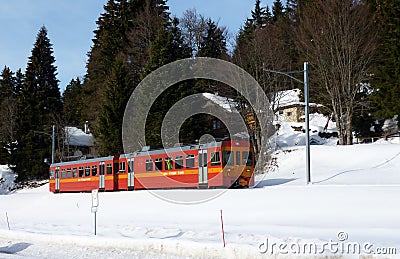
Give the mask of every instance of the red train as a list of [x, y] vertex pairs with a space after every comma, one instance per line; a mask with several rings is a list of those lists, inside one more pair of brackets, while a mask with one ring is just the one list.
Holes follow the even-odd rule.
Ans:
[[121, 155], [52, 164], [50, 168], [50, 192], [74, 192], [89, 191], [96, 189], [104, 191], [181, 188], [191, 188], [246, 187], [254, 185], [254, 156], [251, 147], [247, 141], [239, 140], [232, 140], [199, 145], [192, 145], [168, 149], [144, 151]]

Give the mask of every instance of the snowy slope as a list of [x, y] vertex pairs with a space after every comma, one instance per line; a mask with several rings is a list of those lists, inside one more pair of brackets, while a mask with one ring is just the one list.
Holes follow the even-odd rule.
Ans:
[[[400, 145], [382, 141], [380, 143], [349, 146], [344, 147], [325, 145], [311, 147], [313, 185], [305, 186], [304, 147], [289, 147], [276, 152], [277, 166], [275, 171], [257, 176], [258, 184], [256, 188], [241, 190], [229, 190], [222, 195], [208, 202], [194, 205], [184, 205], [167, 202], [158, 198], [150, 191], [99, 193], [100, 204], [97, 216], [98, 236], [93, 235], [94, 215], [90, 212], [91, 193], [53, 194], [48, 192], [48, 185], [35, 189], [22, 190], [12, 194], [0, 196], [0, 258], [17, 258], [21, 257], [38, 258], [205, 258], [267, 258], [279, 255], [293, 259], [293, 252], [283, 254], [275, 248], [271, 256], [271, 246], [267, 252], [263, 244], [281, 243], [294, 244], [305, 242], [318, 244], [322, 247], [325, 242], [338, 242], [338, 233], [345, 232], [349, 237], [341, 243], [352, 242], [373, 244], [373, 248], [396, 248], [400, 254], [400, 170]], [[186, 196], [198, 190], [162, 190], [157, 195], [165, 193]], [[221, 230], [220, 211], [222, 209], [227, 247], [223, 247]], [[323, 255], [352, 257], [347, 254], [333, 253], [328, 250]], [[202, 192], [219, 192], [219, 190], [200, 190]], [[11, 230], [7, 226], [6, 212]], [[393, 254], [385, 258], [396, 258]], [[259, 252], [264, 249], [265, 254]]]

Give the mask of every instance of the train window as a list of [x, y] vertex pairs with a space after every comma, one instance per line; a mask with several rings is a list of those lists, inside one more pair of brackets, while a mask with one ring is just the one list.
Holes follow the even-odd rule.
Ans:
[[156, 158], [155, 161], [155, 169], [160, 171], [161, 169], [162, 171], [162, 158]]
[[175, 157], [175, 169], [182, 169], [183, 167], [183, 156], [179, 156]]
[[200, 153], [198, 157], [199, 157], [199, 167], [207, 167], [208, 162], [207, 157], [207, 153], [203, 153], [203, 154]]
[[120, 162], [119, 167], [119, 171], [122, 173], [124, 173], [126, 169], [126, 167], [125, 162]]
[[77, 168], [73, 168], [73, 178], [77, 178], [78, 174]]
[[67, 170], [67, 178], [71, 178], [72, 177], [72, 173], [71, 168], [67, 168], [66, 172]]
[[231, 153], [233, 152], [229, 151], [223, 151], [223, 164], [224, 166], [227, 165], [233, 166], [234, 164], [233, 154], [232, 156]]
[[129, 160], [128, 163], [128, 171], [129, 173], [133, 172], [134, 168], [134, 161], [133, 160]]
[[53, 179], [54, 177], [54, 170], [50, 170], [50, 179]]
[[104, 162], [101, 162], [99, 166], [99, 173], [100, 175], [104, 175], [105, 169], [105, 167]]
[[240, 151], [236, 151], [236, 165], [240, 165], [241, 163], [240, 155]]
[[107, 165], [107, 174], [112, 174], [112, 165], [113, 164], [109, 163]]
[[84, 167], [79, 167], [79, 177], [83, 177], [84, 175]]
[[92, 176], [96, 176], [97, 174], [97, 165], [93, 165], [92, 168]]
[[119, 163], [118, 162], [114, 162], [114, 164], [113, 168], [114, 174], [117, 174], [119, 169]]
[[195, 156], [193, 155], [187, 155], [186, 158], [186, 167], [188, 168], [192, 168], [196, 167], [194, 166], [195, 162], [194, 164]]
[[253, 162], [252, 161], [252, 152], [243, 151], [242, 154], [242, 165], [251, 166], [252, 166]]
[[165, 170], [171, 170], [173, 169], [173, 165], [172, 158], [170, 157], [166, 157], [165, 160]]
[[57, 166], [55, 173], [56, 178], [59, 179], [59, 175], [60, 177], [59, 173], [59, 169]]
[[90, 176], [90, 166], [86, 166], [85, 171], [85, 176]]
[[62, 169], [62, 173], [61, 178], [66, 178], [66, 173], [65, 169]]
[[146, 162], [146, 171], [153, 171], [153, 163], [152, 159], [147, 159]]
[[220, 156], [220, 152], [211, 152], [211, 166], [216, 166], [221, 164]]

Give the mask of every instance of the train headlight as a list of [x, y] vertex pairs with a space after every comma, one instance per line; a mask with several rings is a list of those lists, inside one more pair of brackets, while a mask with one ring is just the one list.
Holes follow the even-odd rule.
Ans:
[[246, 169], [246, 172], [250, 172], [251, 170], [250, 169]]

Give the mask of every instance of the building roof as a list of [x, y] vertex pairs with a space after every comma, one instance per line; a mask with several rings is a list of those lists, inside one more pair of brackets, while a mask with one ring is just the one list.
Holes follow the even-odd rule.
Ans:
[[76, 127], [65, 127], [66, 136], [65, 144], [72, 146], [88, 147], [92, 147], [94, 144], [94, 138], [91, 133], [86, 133], [82, 130]]
[[[271, 105], [274, 109], [275, 110], [283, 109], [285, 108], [299, 106], [305, 106], [305, 102], [300, 101], [300, 98], [301, 90], [296, 88], [297, 89], [286, 90], [282, 91], [278, 91], [275, 95], [275, 97]], [[323, 107], [323, 105], [314, 103], [309, 103], [309, 106], [314, 107]]]
[[236, 113], [238, 112], [236, 108], [237, 104], [234, 100], [226, 97], [220, 96], [215, 94], [207, 93], [203, 93], [202, 95], [209, 100], [218, 105], [229, 112], [233, 112]]

